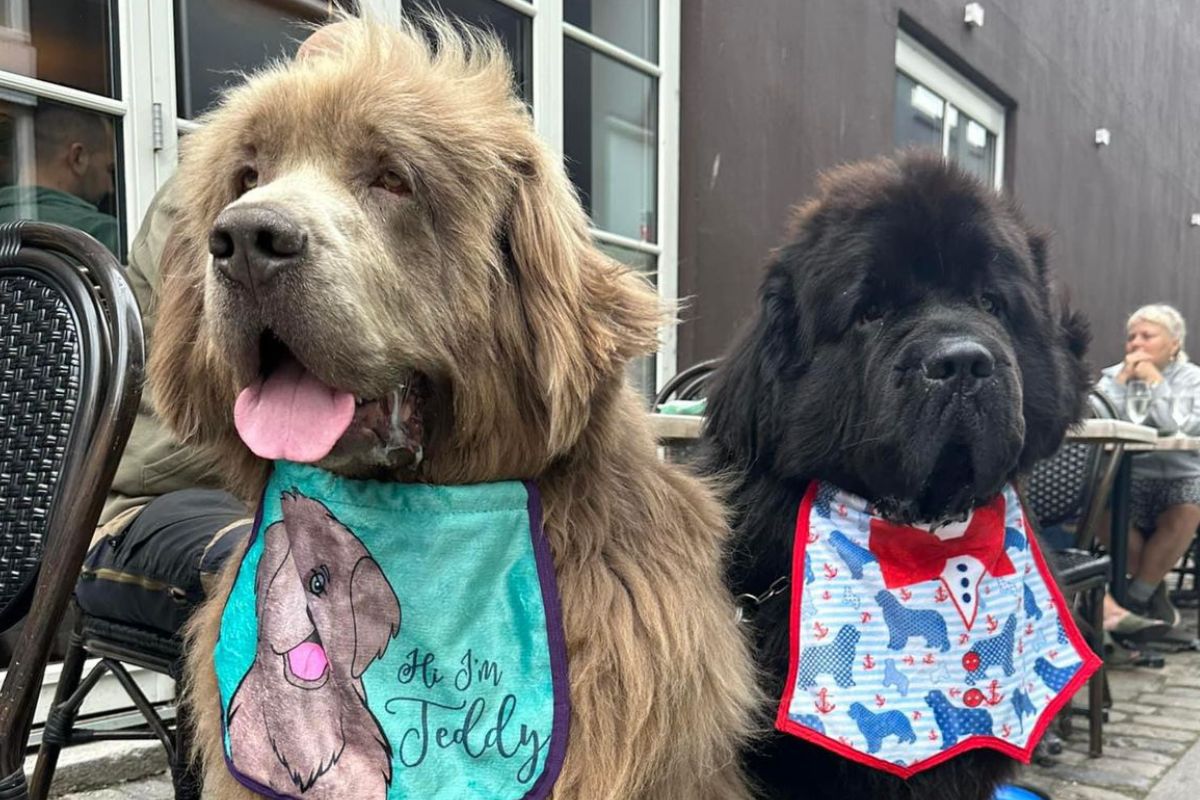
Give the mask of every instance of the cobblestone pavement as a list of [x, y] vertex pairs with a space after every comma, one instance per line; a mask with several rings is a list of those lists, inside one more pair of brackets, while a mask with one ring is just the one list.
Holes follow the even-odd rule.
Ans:
[[[1104, 751], [1101, 759], [1088, 758], [1086, 719], [1078, 716], [1072, 735], [1056, 765], [1050, 767], [1032, 766], [1024, 770], [1020, 781], [1044, 790], [1055, 800], [1141, 800], [1149, 797], [1160, 780], [1190, 749], [1200, 749], [1200, 652], [1165, 654], [1166, 666], [1162, 669], [1122, 669], [1108, 671], [1113, 703], [1104, 732]], [[1196, 609], [1184, 609], [1184, 619], [1195, 625]]]

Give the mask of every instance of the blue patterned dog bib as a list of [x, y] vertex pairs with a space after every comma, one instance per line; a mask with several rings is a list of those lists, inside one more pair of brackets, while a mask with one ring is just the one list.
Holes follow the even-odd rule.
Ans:
[[989, 747], [1027, 763], [1044, 730], [1057, 712], [1101, 664], [1080, 634], [1031, 534], [1015, 491], [1010, 487], [963, 522], [934, 527], [894, 525], [874, 515], [866, 501], [823, 483], [811, 484], [798, 513], [793, 557], [790, 668], [775, 727], [825, 747], [849, 759], [907, 778], [972, 748]]

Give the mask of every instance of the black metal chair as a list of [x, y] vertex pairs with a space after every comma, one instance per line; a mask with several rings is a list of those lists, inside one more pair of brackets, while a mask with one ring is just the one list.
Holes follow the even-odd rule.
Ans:
[[693, 400], [701, 398], [707, 386], [707, 382], [720, 364], [721, 359], [712, 359], [702, 361], [683, 369], [666, 382], [654, 400], [654, 405], [656, 409], [664, 403], [673, 400]]
[[75, 230], [45, 223], [19, 222], [0, 225], [0, 428], [0, 631], [25, 618], [0, 694], [0, 800], [29, 797], [22, 765], [42, 679], [54, 635], [62, 620], [138, 406], [144, 362], [142, 329], [137, 304], [113, 255], [93, 239]]
[[[1103, 600], [1111, 569], [1110, 558], [1091, 553], [1098, 528], [1104, 521], [1104, 512], [1121, 454], [1099, 445], [1067, 442], [1051, 457], [1035, 465], [1023, 486], [1023, 494], [1031, 522], [1040, 540], [1046, 528], [1065, 523], [1077, 524], [1074, 547], [1048, 551], [1047, 555], [1060, 588], [1069, 602], [1082, 597], [1090, 645], [1097, 654], [1103, 655]], [[1102, 755], [1102, 730], [1107, 692], [1106, 672], [1102, 669], [1089, 681], [1089, 752], [1094, 758]], [[1095, 418], [1115, 418], [1112, 403], [1096, 391], [1089, 398], [1090, 415]]]
[[[720, 363], [721, 359], [712, 359], [694, 364], [679, 372], [666, 382], [654, 400], [653, 408], [657, 410], [665, 403], [675, 400], [683, 401], [701, 399], [706, 391], [708, 383]], [[698, 449], [698, 442], [690, 440], [672, 440], [663, 444], [666, 459], [676, 463], [687, 463], [693, 459]]]

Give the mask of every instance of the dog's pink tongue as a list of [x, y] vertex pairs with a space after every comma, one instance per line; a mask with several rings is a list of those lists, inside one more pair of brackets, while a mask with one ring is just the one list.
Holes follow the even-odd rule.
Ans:
[[305, 642], [290, 650], [287, 654], [289, 666], [293, 674], [301, 680], [314, 681], [320, 678], [324, 673], [328, 665], [327, 657], [322, 646], [314, 642]]
[[242, 390], [235, 404], [235, 426], [244, 443], [259, 457], [272, 460], [281, 459], [302, 463], [314, 463], [326, 457], [353, 421], [356, 403], [353, 394], [331, 388], [312, 375], [297, 360], [289, 359], [265, 379], [261, 379]]

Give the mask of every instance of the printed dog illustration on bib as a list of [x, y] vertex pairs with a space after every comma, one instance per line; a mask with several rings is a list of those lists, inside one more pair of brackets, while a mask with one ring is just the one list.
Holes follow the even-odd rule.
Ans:
[[384, 798], [392, 778], [392, 746], [367, 704], [362, 676], [370, 664], [383, 655], [401, 625], [401, 609], [394, 591], [360, 540], [319, 502], [296, 494], [282, 495], [283, 520], [268, 527], [255, 579], [258, 633], [255, 661], [231, 700], [227, 720], [231, 759], [277, 793], [300, 792], [306, 797]]
[[273, 800], [459, 800], [468, 796], [497, 800], [546, 800], [554, 788], [566, 749], [570, 716], [565, 647], [553, 562], [543, 528], [537, 485], [514, 481], [450, 486], [377, 482], [345, 478], [312, 466], [277, 461], [262, 498], [259, 516], [224, 611], [214, 658], [225, 716], [225, 756], [231, 775], [246, 787]]

